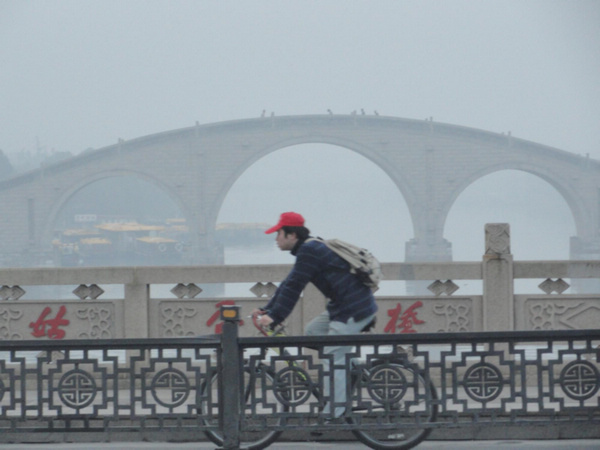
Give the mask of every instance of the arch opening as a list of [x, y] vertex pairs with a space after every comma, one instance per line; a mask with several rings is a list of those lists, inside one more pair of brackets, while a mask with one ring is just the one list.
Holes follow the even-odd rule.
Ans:
[[[225, 250], [225, 264], [291, 264], [295, 259], [287, 252], [282, 252], [275, 246], [274, 235], [265, 235], [264, 230], [275, 223], [283, 211], [295, 211], [300, 213], [306, 218], [306, 225], [314, 236], [343, 239], [369, 249], [382, 261], [398, 262], [404, 260], [404, 244], [412, 237], [413, 227], [406, 203], [398, 188], [386, 173], [372, 161], [352, 150], [329, 144], [299, 144], [277, 150], [261, 158], [245, 171], [228, 192], [218, 215], [218, 229], [233, 223], [241, 227], [245, 224], [254, 224], [255, 232], [252, 238], [236, 242], [232, 239], [220, 238]], [[380, 292], [404, 293], [404, 289], [390, 282], [384, 282]], [[234, 292], [232, 287], [227, 287], [226, 293]]]
[[[445, 223], [444, 236], [452, 243], [453, 261], [481, 261], [485, 247], [484, 227], [486, 223], [510, 223], [511, 251], [515, 260], [569, 260], [570, 238], [576, 234], [576, 227], [572, 212], [566, 201], [552, 185], [537, 175], [520, 170], [501, 170], [484, 176], [480, 178], [465, 189], [452, 206]], [[540, 292], [537, 286], [541, 280], [515, 280], [515, 293], [525, 293]], [[459, 292], [465, 293], [473, 287], [474, 282], [466, 281]]]
[[92, 182], [81, 188], [66, 201], [57, 215], [53, 225], [53, 237], [52, 246], [55, 264], [62, 266], [85, 266], [164, 265], [179, 264], [183, 261], [189, 235], [181, 209], [165, 191], [151, 182], [133, 175], [119, 175], [106, 177]]

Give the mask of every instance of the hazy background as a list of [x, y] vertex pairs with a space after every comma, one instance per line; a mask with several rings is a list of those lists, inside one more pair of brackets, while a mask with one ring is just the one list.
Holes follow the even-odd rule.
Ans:
[[[425, 119], [504, 133], [600, 160], [600, 2], [591, 0], [415, 1], [307, 1], [138, 1], [84, 0], [26, 1], [0, 0], [0, 148], [13, 162], [24, 155], [67, 155], [154, 133], [208, 123], [270, 115], [325, 114], [328, 108], [340, 115], [364, 108], [367, 114]], [[244, 174], [229, 194], [219, 217], [220, 222], [276, 222], [281, 211], [294, 210], [306, 215], [308, 227], [321, 237], [341, 237], [370, 248], [384, 261], [404, 260], [404, 244], [414, 235], [404, 201], [384, 172], [362, 156], [340, 147], [314, 144], [286, 148], [264, 158]], [[452, 242], [455, 260], [479, 260], [484, 250], [483, 225], [489, 222], [510, 222], [514, 259], [568, 259], [568, 240], [576, 231], [566, 203], [554, 189], [537, 177], [518, 171], [503, 171], [483, 178], [466, 190], [453, 207], [446, 226], [445, 238]], [[291, 262], [291, 258], [270, 245], [266, 251], [227, 248], [226, 263]], [[345, 181], [358, 173], [368, 181], [360, 186]]]

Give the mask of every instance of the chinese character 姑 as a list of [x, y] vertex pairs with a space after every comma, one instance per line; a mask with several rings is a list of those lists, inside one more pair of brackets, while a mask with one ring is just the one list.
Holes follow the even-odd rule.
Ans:
[[[33, 332], [31, 334], [35, 337], [42, 337], [47, 335], [49, 339], [64, 339], [66, 332], [58, 327], [69, 325], [70, 321], [63, 318], [66, 312], [66, 308], [63, 304], [59, 309], [59, 310], [55, 318], [51, 319], [45, 319], [51, 312], [51, 308], [46, 306], [36, 322], [31, 322], [28, 327], [33, 328]], [[50, 327], [46, 332], [46, 326]]]

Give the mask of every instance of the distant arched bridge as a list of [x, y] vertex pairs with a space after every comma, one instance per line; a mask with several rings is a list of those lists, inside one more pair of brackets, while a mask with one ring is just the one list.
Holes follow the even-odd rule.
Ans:
[[58, 217], [69, 200], [81, 189], [101, 179], [123, 175], [139, 177], [162, 189], [181, 209], [191, 230], [192, 263], [221, 263], [224, 257], [215, 237], [215, 227], [219, 211], [229, 190], [244, 171], [265, 155], [291, 145], [314, 143], [324, 143], [343, 147], [359, 153], [380, 167], [397, 186], [405, 200], [413, 222], [414, 237], [407, 246], [407, 261], [451, 260], [450, 243], [443, 239], [444, 225], [453, 203], [468, 186], [485, 175], [507, 169], [526, 171], [543, 179], [557, 190], [569, 206], [575, 223], [577, 236], [571, 242], [571, 259], [600, 259], [600, 162], [543, 145], [492, 132], [429, 121], [379, 116], [349, 115], [301, 115], [238, 120], [202, 125], [150, 135], [84, 153], [69, 159], [0, 182], [0, 254], [9, 255], [26, 250], [34, 255], [50, 245]]

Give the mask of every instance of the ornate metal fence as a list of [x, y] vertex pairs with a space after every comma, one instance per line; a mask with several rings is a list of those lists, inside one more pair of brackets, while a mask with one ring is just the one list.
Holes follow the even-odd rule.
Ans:
[[[486, 425], [494, 426], [578, 424], [597, 430], [600, 423], [600, 330], [452, 333], [314, 337], [238, 338], [236, 320], [224, 316], [223, 335], [199, 338], [124, 340], [8, 341], [0, 342], [0, 428], [2, 441], [21, 441], [37, 433], [37, 440], [57, 440], [74, 433], [102, 433], [104, 440], [118, 440], [120, 432], [137, 432], [137, 438], [164, 440], [170, 431], [182, 439], [204, 439], [204, 432], [227, 436], [229, 448], [235, 448], [246, 432], [338, 430], [363, 431], [392, 426], [382, 421], [378, 412], [371, 421], [364, 413], [383, 408], [385, 415], [403, 411], [403, 428], [440, 429]], [[342, 423], [328, 423], [322, 409], [332, 398], [324, 393], [327, 383], [335, 384], [334, 370], [344, 370], [348, 373], [347, 401], [338, 405], [347, 408]], [[344, 344], [353, 347], [342, 365], [334, 366], [326, 348]]]
[[[138, 431], [140, 440], [156, 432], [193, 430], [192, 437], [210, 426], [210, 411], [199, 411], [197, 406], [209, 402], [218, 403], [217, 399], [208, 398], [210, 391], [204, 391], [200, 388], [216, 375], [220, 341], [216, 338], [179, 339], [34, 341], [2, 341], [0, 348], [0, 428], [3, 441], [30, 439], [37, 440], [56, 439], [39, 433], [49, 432], [76, 433], [101, 432], [106, 440], [121, 432]], [[202, 392], [207, 392], [207, 397], [202, 398]]]
[[[347, 357], [344, 368], [348, 373], [358, 366], [393, 360], [418, 370], [427, 381], [432, 383], [437, 393], [427, 400], [437, 406], [437, 420], [422, 426], [436, 428], [451, 426], [525, 424], [556, 424], [562, 422], [600, 422], [600, 330], [574, 330], [568, 331], [453, 333], [438, 334], [336, 336], [325, 339], [313, 337], [293, 337], [275, 338], [270, 342], [263, 338], [241, 338], [240, 344], [248, 357], [249, 365], [256, 365], [258, 359], [269, 368], [272, 377], [282, 383], [287, 379], [303, 380], [306, 374], [311, 374], [312, 383], [323, 384], [332, 374], [324, 363], [327, 357], [324, 351], [326, 346], [351, 345], [353, 350]], [[307, 384], [297, 383], [297, 395], [275, 395], [289, 408], [280, 415], [287, 418], [317, 418], [319, 404], [302, 394]], [[371, 399], [350, 397], [345, 405], [348, 411], [356, 401], [373, 403], [394, 395], [380, 390], [376, 376], [367, 381], [362, 380], [372, 395]], [[288, 361], [300, 362], [298, 366], [289, 366]], [[399, 384], [388, 389], [403, 389]]]

